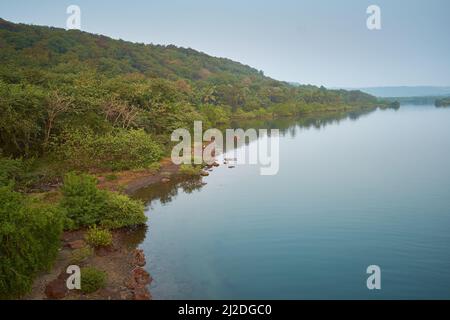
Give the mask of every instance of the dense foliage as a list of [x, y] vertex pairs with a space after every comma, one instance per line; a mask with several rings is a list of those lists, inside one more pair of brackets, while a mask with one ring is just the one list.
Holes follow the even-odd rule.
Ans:
[[159, 160], [162, 154], [162, 149], [151, 137], [142, 130], [117, 130], [101, 135], [96, 135], [88, 129], [83, 131], [78, 130], [66, 133], [61, 136], [62, 141], [55, 149], [55, 153], [59, 159], [67, 164], [71, 168], [83, 170], [95, 169], [116, 170], [122, 170], [138, 168], [144, 168]]
[[131, 199], [127, 196], [114, 193], [103, 190], [97, 189], [97, 181], [95, 177], [85, 174], [70, 173], [66, 175], [62, 189], [63, 197], [60, 205], [67, 210], [66, 228], [70, 229], [74, 229], [96, 225], [101, 225], [108, 228], [113, 229], [144, 224], [147, 219], [144, 213], [144, 206], [140, 201]]
[[57, 253], [59, 246], [59, 238], [62, 231], [64, 213], [59, 207], [35, 202], [12, 190], [10, 186], [0, 187], [0, 299], [7, 298], [16, 298], [28, 292], [31, 288], [34, 277], [39, 271], [50, 267]]

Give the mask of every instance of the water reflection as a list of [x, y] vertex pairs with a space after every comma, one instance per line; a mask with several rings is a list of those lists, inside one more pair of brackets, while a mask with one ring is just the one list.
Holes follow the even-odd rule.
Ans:
[[[377, 109], [370, 108], [358, 111], [344, 112], [330, 112], [323, 114], [306, 115], [299, 118], [283, 118], [267, 120], [257, 120], [231, 121], [230, 128], [241, 128], [245, 130], [252, 128], [257, 129], [267, 129], [270, 137], [270, 129], [279, 129], [281, 137], [289, 134], [293, 139], [301, 129], [308, 129], [312, 128], [320, 130], [326, 127], [327, 125], [338, 124], [342, 121], [349, 119], [355, 121], [361, 117], [369, 114]], [[142, 200], [146, 205], [150, 205], [152, 201], [157, 200], [164, 204], [168, 203], [175, 199], [179, 192], [191, 193], [200, 190], [206, 183], [203, 182], [201, 177], [189, 177], [180, 176], [171, 178], [171, 182], [153, 184], [134, 193], [132, 197]], [[224, 133], [227, 128], [220, 128]], [[246, 140], [245, 142], [247, 145], [250, 141]]]
[[207, 184], [203, 182], [201, 177], [188, 177], [179, 176], [177, 177], [173, 177], [170, 182], [164, 183], [161, 182], [139, 190], [132, 196], [135, 198], [140, 199], [148, 205], [153, 201], [157, 200], [164, 204], [171, 202], [178, 194], [181, 191], [189, 194], [200, 189]]

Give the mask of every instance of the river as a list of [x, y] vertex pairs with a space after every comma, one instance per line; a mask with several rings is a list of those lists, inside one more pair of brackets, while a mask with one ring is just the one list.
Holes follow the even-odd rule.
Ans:
[[[147, 201], [148, 229], [146, 238], [140, 245], [148, 259], [147, 269], [154, 279], [150, 289], [154, 299], [389, 299], [450, 298], [450, 108], [438, 109], [431, 105], [402, 105], [399, 110], [378, 110], [361, 114], [331, 115], [294, 121], [256, 122], [255, 126], [281, 128], [279, 174], [272, 176], [260, 176], [258, 166], [244, 165], [231, 169], [223, 164], [201, 180], [175, 181], [169, 184], [152, 186], [138, 192], [136, 196]], [[367, 290], [368, 265], [378, 265], [381, 269], [381, 290]]]

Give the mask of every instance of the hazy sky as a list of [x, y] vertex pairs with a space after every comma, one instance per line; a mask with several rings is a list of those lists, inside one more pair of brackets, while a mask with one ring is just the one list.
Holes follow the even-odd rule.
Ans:
[[[15, 22], [65, 27], [67, 18], [66, 7], [72, 4], [79, 5], [82, 12], [82, 30], [137, 42], [175, 45], [193, 48], [215, 56], [227, 57], [264, 71], [266, 75], [281, 80], [329, 86], [356, 87], [398, 85], [450, 85], [450, 1], [446, 0], [321, 0], [279, 0], [275, 1], [213, 0], [153, 0], [101, 1], [73, 0], [42, 0], [38, 1], [20, 0], [8, 1], [2, 0], [0, 4], [0, 17]], [[371, 3], [381, 7], [382, 30], [369, 31], [366, 26], [366, 9]]]

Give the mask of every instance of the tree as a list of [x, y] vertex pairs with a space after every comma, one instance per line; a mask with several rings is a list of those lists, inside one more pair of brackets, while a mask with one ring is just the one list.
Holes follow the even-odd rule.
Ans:
[[47, 109], [46, 107], [47, 116], [45, 128], [45, 136], [43, 145], [45, 150], [47, 149], [52, 130], [54, 126], [55, 122], [60, 114], [67, 113], [72, 107], [73, 103], [73, 99], [69, 97], [63, 95], [56, 91], [54, 91], [49, 95]]

